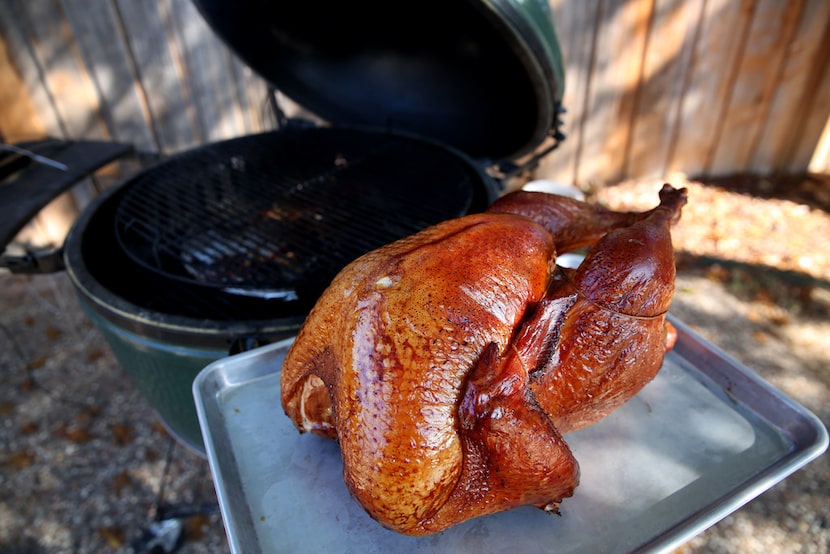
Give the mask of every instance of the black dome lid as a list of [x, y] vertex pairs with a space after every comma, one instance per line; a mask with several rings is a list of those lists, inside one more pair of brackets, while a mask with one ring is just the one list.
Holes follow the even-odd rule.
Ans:
[[549, 7], [543, 0], [525, 1], [422, 0], [406, 3], [375, 0], [295, 2], [273, 0], [194, 0], [202, 15], [218, 35], [254, 70], [299, 104], [329, 122], [403, 131], [434, 139], [460, 149], [472, 157], [494, 161], [519, 157], [537, 147], [556, 126], [556, 111], [563, 93], [563, 69]]

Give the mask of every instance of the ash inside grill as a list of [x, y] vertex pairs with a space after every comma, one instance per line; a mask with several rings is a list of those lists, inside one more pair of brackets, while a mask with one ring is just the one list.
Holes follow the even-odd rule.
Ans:
[[108, 267], [111, 283], [146, 306], [183, 316], [241, 320], [276, 317], [308, 309], [338, 271], [361, 254], [435, 223], [483, 208], [487, 201], [481, 173], [468, 161], [445, 147], [402, 136], [349, 129], [309, 128], [284, 130], [217, 143], [175, 156], [138, 176], [125, 190], [114, 211], [114, 241], [128, 263], [128, 279], [138, 290], [130, 291]]

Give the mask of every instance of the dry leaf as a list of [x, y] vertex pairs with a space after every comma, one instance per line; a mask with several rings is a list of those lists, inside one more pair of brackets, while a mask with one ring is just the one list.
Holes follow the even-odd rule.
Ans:
[[121, 423], [116, 423], [111, 426], [114, 442], [116, 445], [123, 446], [132, 442], [133, 438], [133, 429], [130, 425]]
[[21, 425], [20, 430], [22, 434], [26, 435], [30, 435], [35, 433], [39, 430], [39, 425], [35, 422], [28, 422]]
[[104, 350], [100, 349], [95, 349], [90, 351], [86, 355], [86, 361], [91, 363], [97, 361], [102, 358], [105, 354]]
[[62, 334], [62, 330], [54, 326], [51, 325], [46, 328], [45, 333], [48, 340], [52, 341], [56, 341]]
[[765, 287], [761, 287], [757, 292], [753, 300], [766, 306], [772, 306], [777, 305], [773, 294], [769, 289]]
[[92, 436], [87, 429], [76, 427], [69, 428], [62, 424], [55, 432], [56, 436], [77, 444], [83, 444], [89, 442], [92, 438]]
[[27, 365], [27, 369], [37, 369], [41, 368], [45, 365], [47, 357], [43, 356], [38, 356], [29, 361]]
[[157, 461], [160, 457], [159, 451], [153, 448], [149, 448], [146, 450], [145, 457], [146, 461], [153, 462]]
[[156, 419], [153, 425], [153, 430], [156, 432], [161, 434], [165, 436], [168, 436], [169, 434], [167, 429], [161, 421], [157, 420]]
[[111, 527], [102, 527], [98, 530], [101, 536], [111, 548], [120, 548], [125, 543], [125, 533], [121, 528], [117, 526]]
[[189, 539], [197, 541], [201, 539], [204, 533], [203, 529], [209, 525], [209, 521], [207, 516], [203, 514], [197, 514], [184, 520], [184, 532]]
[[747, 311], [746, 317], [748, 321], [755, 323], [762, 323], [766, 320], [765, 316], [758, 311], [759, 310], [751, 309]]
[[76, 421], [80, 424], [85, 426], [89, 426], [95, 418], [96, 419], [101, 413], [102, 409], [97, 406], [88, 406], [83, 410], [76, 415]]
[[761, 344], [766, 344], [769, 340], [769, 335], [761, 330], [755, 330], [752, 335], [757, 342]]
[[123, 491], [125, 489], [131, 486], [132, 482], [132, 478], [127, 471], [122, 471], [116, 475], [113, 479], [111, 486], [115, 493], [120, 495]]
[[722, 283], [727, 281], [729, 278], [729, 274], [728, 270], [717, 264], [714, 264], [706, 269], [706, 277], [711, 280]]
[[4, 460], [3, 465], [14, 470], [22, 470], [32, 465], [35, 461], [36, 457], [34, 452], [30, 450], [23, 450], [19, 451], [13, 452]]
[[36, 381], [30, 377], [25, 377], [21, 382], [19, 386], [20, 391], [29, 392], [36, 388]]

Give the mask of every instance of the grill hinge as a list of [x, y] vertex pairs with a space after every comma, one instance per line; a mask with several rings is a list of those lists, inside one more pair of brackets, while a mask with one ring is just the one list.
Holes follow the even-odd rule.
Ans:
[[42, 274], [59, 272], [66, 268], [63, 255], [63, 248], [59, 248], [52, 250], [47, 250], [35, 251], [26, 249], [25, 253], [20, 254], [4, 253], [0, 257], [0, 266], [16, 274]]
[[548, 155], [559, 146], [561, 142], [565, 140], [566, 136], [560, 129], [563, 124], [561, 117], [567, 110], [558, 102], [556, 108], [557, 116], [554, 127], [547, 133], [550, 138], [549, 144], [543, 149], [533, 153], [530, 157], [518, 163], [507, 161], [500, 162], [495, 166], [494, 176], [500, 179], [505, 180], [515, 177], [523, 173], [527, 173], [535, 169], [541, 160]]

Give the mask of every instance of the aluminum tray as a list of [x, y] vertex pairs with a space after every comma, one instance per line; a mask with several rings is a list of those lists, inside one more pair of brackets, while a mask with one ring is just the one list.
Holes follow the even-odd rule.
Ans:
[[279, 404], [279, 370], [290, 340], [213, 362], [200, 373], [193, 386], [197, 410], [230, 547], [236, 553], [283, 552], [369, 553], [594, 552], [666, 551], [679, 546], [820, 455], [828, 447], [828, 433], [817, 417], [673, 319], [680, 336], [657, 378], [628, 403], [597, 424], [566, 437], [581, 467], [581, 483], [573, 497], [562, 502], [560, 517], [529, 507], [471, 520], [437, 535], [416, 538], [403, 536], [379, 527], [350, 496], [342, 481], [342, 461], [336, 442], [311, 435], [298, 435]]

